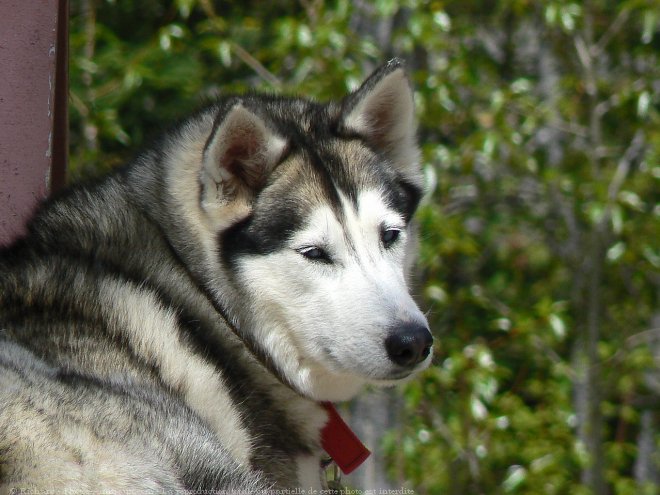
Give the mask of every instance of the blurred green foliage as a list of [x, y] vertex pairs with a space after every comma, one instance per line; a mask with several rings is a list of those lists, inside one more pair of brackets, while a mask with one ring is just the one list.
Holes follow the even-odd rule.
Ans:
[[336, 97], [355, 87], [369, 71], [393, 55], [406, 58], [415, 85], [428, 193], [418, 217], [422, 228], [419, 289], [437, 340], [435, 365], [405, 389], [404, 425], [384, 438], [392, 479], [425, 494], [659, 494], [660, 444], [658, 371], [660, 358], [659, 300], [660, 296], [660, 2], [653, 0], [530, 1], [520, 0], [469, 2], [428, 0], [215, 2], [209, 0], [77, 1], [72, 2], [71, 49], [71, 177], [85, 176], [117, 165], [168, 124], [218, 95], [251, 89], [303, 94], [320, 98]]

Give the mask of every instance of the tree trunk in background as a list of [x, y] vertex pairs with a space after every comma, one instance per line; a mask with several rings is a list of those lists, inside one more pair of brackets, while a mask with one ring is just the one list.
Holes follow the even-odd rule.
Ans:
[[397, 389], [371, 389], [352, 401], [350, 407], [350, 412], [346, 417], [353, 430], [363, 443], [371, 450], [372, 454], [363, 465], [347, 478], [349, 487], [364, 490], [378, 488], [395, 488], [388, 478], [385, 471], [385, 463], [381, 446], [383, 439], [383, 434], [397, 427], [400, 423], [397, 413], [401, 408], [401, 400]]
[[652, 405], [659, 403], [660, 393], [660, 312], [652, 318], [650, 344], [654, 359], [655, 367], [646, 374], [646, 384], [652, 396], [651, 406], [641, 412], [640, 427], [637, 442], [638, 453], [634, 468], [635, 479], [641, 491], [646, 486], [660, 486], [660, 450], [658, 445], [660, 437], [660, 412], [657, 406]]
[[[577, 277], [584, 281], [582, 289], [573, 302], [578, 334], [573, 348], [574, 368], [576, 376], [574, 399], [578, 422], [577, 434], [579, 443], [585, 450], [588, 461], [581, 474], [582, 483], [591, 490], [592, 495], [604, 495], [608, 493], [605, 477], [605, 463], [603, 439], [603, 420], [601, 408], [601, 369], [598, 356], [598, 344], [601, 337], [601, 327], [605, 308], [603, 302], [603, 272], [610, 235], [610, 213], [607, 209], [602, 219], [593, 222], [592, 226], [585, 225], [581, 236], [585, 241], [574, 273], [582, 275]], [[606, 147], [602, 131], [603, 113], [599, 110], [600, 96], [598, 90], [599, 70], [608, 68], [602, 67], [595, 48], [593, 5], [586, 1], [582, 29], [574, 34], [572, 39], [581, 71], [585, 94], [588, 120], [585, 153], [594, 181], [601, 177], [602, 158], [597, 153]]]
[[634, 476], [641, 491], [645, 486], [660, 486], [660, 454], [657, 447], [657, 439], [660, 434], [660, 428], [658, 428], [659, 419], [657, 410], [648, 409], [642, 412], [640, 421], [641, 425], [637, 444], [638, 452], [634, 470]]
[[588, 459], [581, 476], [583, 484], [590, 488], [594, 495], [605, 495], [607, 491], [604, 475], [603, 419], [601, 409], [601, 387], [600, 366], [598, 360], [598, 346], [603, 309], [602, 302], [602, 267], [605, 262], [603, 242], [598, 232], [591, 232], [591, 245], [584, 256], [588, 256], [583, 265], [587, 282], [583, 296], [574, 306], [575, 310], [583, 308], [584, 320], [578, 323], [577, 329], [579, 333], [574, 346], [574, 369], [576, 376], [574, 397], [578, 423], [577, 433], [579, 442], [584, 449]]

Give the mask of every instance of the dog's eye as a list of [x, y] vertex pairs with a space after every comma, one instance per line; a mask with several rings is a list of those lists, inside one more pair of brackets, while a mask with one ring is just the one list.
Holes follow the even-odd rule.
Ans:
[[319, 247], [315, 246], [311, 246], [298, 249], [297, 251], [306, 258], [312, 261], [327, 263], [331, 263], [330, 257], [326, 251]]
[[389, 228], [383, 228], [381, 231], [381, 241], [386, 249], [396, 242], [399, 237], [401, 231], [399, 229]]

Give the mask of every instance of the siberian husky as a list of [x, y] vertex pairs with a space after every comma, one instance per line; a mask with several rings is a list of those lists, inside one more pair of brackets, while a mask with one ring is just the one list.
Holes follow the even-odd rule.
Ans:
[[322, 487], [320, 466], [327, 454], [341, 457], [345, 432], [329, 424], [339, 420], [329, 403], [351, 399], [367, 384], [391, 385], [430, 365], [433, 343], [426, 319], [409, 294], [406, 278], [415, 241], [412, 218], [423, 191], [415, 126], [413, 94], [402, 63], [394, 59], [374, 72], [359, 89], [338, 101], [321, 103], [307, 99], [259, 95], [229, 96], [186, 119], [125, 167], [92, 184], [74, 187], [39, 209], [25, 237], [0, 250], [0, 492], [105, 493], [212, 491], [256, 493], [276, 489]]

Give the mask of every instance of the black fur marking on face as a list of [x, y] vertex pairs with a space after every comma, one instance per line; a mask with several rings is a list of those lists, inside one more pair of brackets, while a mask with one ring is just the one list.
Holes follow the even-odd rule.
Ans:
[[418, 207], [422, 197], [423, 193], [422, 189], [417, 186], [405, 181], [406, 180], [398, 179], [394, 186], [389, 189], [388, 199], [393, 208], [402, 214], [406, 222], [409, 223]]
[[267, 255], [278, 251], [284, 248], [291, 237], [302, 225], [302, 218], [299, 211], [300, 207], [293, 198], [282, 197], [277, 201], [256, 201], [254, 210], [252, 214], [220, 234], [219, 245], [221, 249], [221, 257], [224, 262], [231, 265], [239, 257], [243, 255]]

